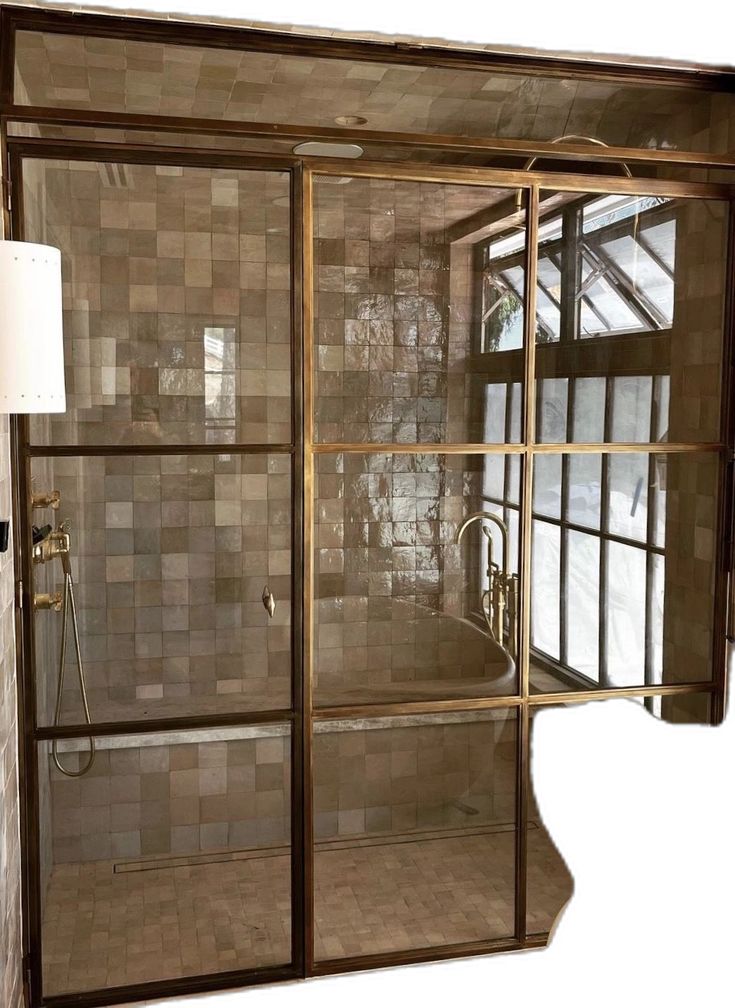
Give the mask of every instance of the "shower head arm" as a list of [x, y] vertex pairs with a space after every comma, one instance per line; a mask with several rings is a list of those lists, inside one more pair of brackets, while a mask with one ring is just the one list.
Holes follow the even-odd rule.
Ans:
[[[565, 142], [580, 142], [607, 148], [610, 145], [596, 137], [576, 134], [565, 134], [554, 138], [549, 142], [552, 144], [559, 144]], [[529, 157], [520, 170], [525, 172], [530, 171], [533, 166], [541, 155], [534, 155]], [[625, 161], [621, 160], [617, 162], [625, 176], [632, 179], [633, 175], [631, 170]], [[518, 189], [516, 196], [516, 211], [520, 211], [523, 201], [523, 189]]]

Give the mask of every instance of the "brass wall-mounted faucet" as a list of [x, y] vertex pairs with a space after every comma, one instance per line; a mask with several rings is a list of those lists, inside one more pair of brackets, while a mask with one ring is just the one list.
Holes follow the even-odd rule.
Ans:
[[[497, 563], [494, 558], [494, 545], [491, 531], [486, 524], [482, 524], [482, 530], [487, 539], [487, 573], [489, 588], [482, 593], [481, 606], [483, 615], [491, 636], [497, 644], [506, 650], [512, 659], [516, 659], [517, 647], [518, 575], [511, 572], [509, 561], [509, 535], [507, 526], [504, 521], [491, 512], [481, 511], [468, 516], [457, 531], [456, 543], [459, 544], [466, 530], [475, 522], [492, 523], [500, 530], [502, 546], [501, 564]], [[505, 642], [507, 630], [507, 646]]]

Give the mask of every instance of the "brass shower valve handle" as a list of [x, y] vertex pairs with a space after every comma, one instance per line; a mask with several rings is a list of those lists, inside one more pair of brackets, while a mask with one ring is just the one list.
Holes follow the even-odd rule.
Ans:
[[57, 557], [62, 558], [62, 565], [66, 571], [69, 565], [71, 545], [71, 540], [67, 525], [64, 523], [55, 530], [51, 532], [40, 542], [33, 546], [32, 553], [33, 564], [47, 563]]
[[32, 494], [31, 503], [33, 509], [40, 509], [51, 508], [54, 510], [58, 510], [61, 500], [61, 495], [59, 490], [55, 490], [45, 493], [36, 493]]
[[38, 611], [43, 610], [50, 610], [56, 612], [61, 612], [63, 600], [61, 593], [35, 593], [33, 600], [34, 610]]

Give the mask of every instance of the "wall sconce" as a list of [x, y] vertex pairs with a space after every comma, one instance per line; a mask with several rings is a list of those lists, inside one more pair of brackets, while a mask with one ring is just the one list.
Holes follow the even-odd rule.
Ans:
[[[58, 249], [45, 245], [3, 240], [0, 244], [0, 413], [49, 413], [66, 412], [62, 315], [61, 257]], [[8, 551], [10, 519], [0, 519], [0, 554]]]
[[49, 413], [66, 412], [62, 318], [61, 256], [58, 249], [45, 245], [4, 240], [0, 242], [0, 413]]

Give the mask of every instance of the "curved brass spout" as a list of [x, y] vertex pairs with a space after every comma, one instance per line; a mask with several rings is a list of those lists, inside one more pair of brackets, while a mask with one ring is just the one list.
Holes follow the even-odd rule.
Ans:
[[[475, 522], [489, 522], [497, 527], [501, 533], [502, 552], [500, 565], [494, 560], [494, 545], [491, 531], [483, 523], [482, 530], [487, 539], [487, 573], [489, 588], [482, 594], [481, 607], [483, 615], [491, 636], [497, 644], [507, 650], [513, 660], [516, 656], [516, 627], [517, 615], [518, 577], [510, 571], [509, 558], [509, 537], [508, 528], [504, 521], [489, 511], [481, 511], [472, 514], [462, 522], [457, 532], [456, 543], [459, 544], [466, 530]], [[504, 642], [506, 631], [506, 613], [508, 646]]]

